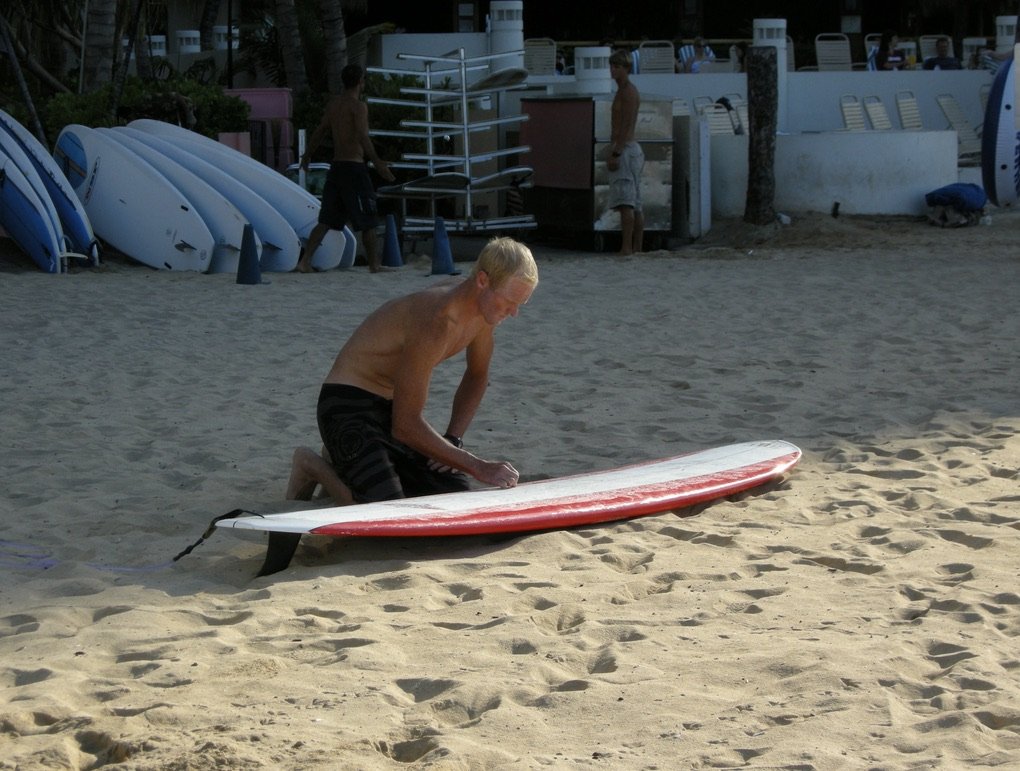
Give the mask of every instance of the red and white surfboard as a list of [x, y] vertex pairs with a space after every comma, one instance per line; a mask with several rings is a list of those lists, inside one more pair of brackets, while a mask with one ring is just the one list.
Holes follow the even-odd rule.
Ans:
[[793, 467], [801, 457], [800, 449], [786, 441], [758, 441], [731, 445], [609, 470], [525, 483], [511, 489], [489, 489], [380, 502], [219, 520], [216, 526], [283, 533], [340, 536], [442, 536], [517, 532], [556, 529], [637, 517], [685, 507], [750, 489], [779, 477]]

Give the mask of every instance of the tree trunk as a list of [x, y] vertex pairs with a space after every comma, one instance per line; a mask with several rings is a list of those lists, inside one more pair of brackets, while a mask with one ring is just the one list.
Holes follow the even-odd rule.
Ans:
[[214, 34], [213, 29], [219, 10], [220, 4], [220, 0], [205, 0], [199, 26], [201, 46], [201, 50], [212, 50], [214, 47]]
[[144, 0], [135, 0], [127, 30], [128, 46], [119, 65], [115, 70], [109, 107], [110, 117], [116, 117], [126, 80], [129, 65], [133, 52], [138, 33]]
[[336, 94], [342, 91], [341, 72], [348, 62], [348, 45], [342, 8], [339, 0], [319, 0], [319, 8], [325, 46], [325, 54], [327, 77], [327, 85], [329, 93]]
[[770, 46], [748, 48], [747, 57], [747, 71], [749, 119], [748, 183], [744, 221], [756, 225], [772, 224], [776, 219], [776, 213], [774, 209], [775, 183], [774, 165], [778, 119], [778, 85], [777, 50]]
[[85, 48], [84, 91], [93, 91], [111, 81], [113, 73], [114, 46], [120, 44], [116, 39], [116, 22], [117, 0], [90, 0], [87, 21]]
[[295, 95], [308, 89], [308, 84], [299, 26], [294, 0], [276, 0], [276, 27], [287, 83]]
[[14, 74], [23, 97], [33, 125], [33, 130], [38, 138], [43, 144], [47, 145], [46, 137], [16, 54], [10, 33], [8, 23], [5, 17], [0, 14], [0, 42], [8, 54]]

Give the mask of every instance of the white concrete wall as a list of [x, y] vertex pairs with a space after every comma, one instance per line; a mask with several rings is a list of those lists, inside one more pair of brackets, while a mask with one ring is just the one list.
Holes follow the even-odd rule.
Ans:
[[401, 33], [397, 34], [381, 35], [378, 39], [378, 65], [373, 57], [372, 65], [390, 69], [419, 70], [424, 69], [424, 63], [417, 60], [398, 60], [398, 54], [406, 54], [436, 56], [444, 56], [452, 52], [455, 57], [458, 49], [464, 48], [466, 58], [489, 55], [489, 37], [484, 33], [414, 34]]
[[[981, 85], [991, 83], [992, 75], [985, 70], [937, 71], [914, 70], [897, 72], [854, 71], [850, 72], [795, 72], [787, 74], [787, 133], [840, 130], [843, 123], [838, 101], [843, 94], [854, 94], [860, 97], [875, 95], [882, 99], [895, 127], [900, 126], [894, 97], [898, 91], [909, 90], [917, 97], [925, 129], [941, 130], [949, 126], [935, 99], [937, 95], [948, 92], [955, 95], [964, 113], [974, 126], [981, 124], [984, 118], [980, 100]], [[696, 96], [709, 96], [714, 100], [726, 94], [735, 93], [747, 98], [746, 75], [739, 73], [634, 75], [632, 79], [640, 92], [685, 98], [692, 102]]]
[[[958, 181], [956, 135], [953, 131], [912, 131], [854, 132], [840, 131], [778, 136], [775, 161], [776, 192], [775, 205], [777, 212], [830, 212], [833, 203], [839, 201], [842, 214], [893, 214], [918, 215], [925, 211], [924, 195], [934, 189]], [[713, 135], [711, 141], [712, 212], [715, 216], [738, 217], [744, 214], [748, 173], [748, 137]]]

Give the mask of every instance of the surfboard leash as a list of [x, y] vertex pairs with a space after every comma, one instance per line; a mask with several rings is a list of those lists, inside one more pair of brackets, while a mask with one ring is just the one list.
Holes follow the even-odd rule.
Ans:
[[171, 562], [175, 562], [189, 554], [211, 536], [216, 531], [216, 523], [223, 520], [234, 518], [244, 515], [263, 516], [259, 513], [248, 510], [237, 508], [225, 514], [216, 517], [212, 519], [200, 538], [195, 542], [187, 547], [173, 558]]

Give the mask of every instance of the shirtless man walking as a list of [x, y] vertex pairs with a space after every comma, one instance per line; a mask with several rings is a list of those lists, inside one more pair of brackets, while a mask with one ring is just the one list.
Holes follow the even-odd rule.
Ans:
[[[494, 329], [507, 317], [516, 317], [537, 286], [539, 271], [529, 248], [510, 238], [494, 238], [483, 248], [468, 278], [452, 280], [387, 302], [367, 317], [340, 350], [321, 388], [316, 414], [324, 449], [323, 457], [304, 447], [295, 451], [287, 498], [308, 499], [319, 483], [338, 505], [468, 490], [468, 475], [488, 486], [507, 488], [516, 486], [520, 474], [508, 461], [483, 459], [464, 449], [462, 440], [486, 392], [494, 343]], [[454, 396], [450, 419], [442, 435], [423, 417], [432, 374], [437, 365], [464, 351], [466, 368]], [[260, 576], [287, 566], [300, 537], [272, 532], [268, 557]]]
[[608, 150], [607, 167], [610, 173], [610, 181], [608, 206], [620, 213], [622, 237], [620, 255], [627, 255], [642, 251], [644, 222], [641, 199], [640, 180], [645, 157], [640, 146], [635, 140], [635, 134], [640, 98], [637, 88], [629, 81], [631, 58], [626, 51], [616, 50], [610, 57], [611, 76], [618, 86], [611, 108], [611, 140]]
[[376, 196], [365, 160], [372, 162], [380, 175], [389, 182], [396, 179], [386, 164], [377, 154], [369, 134], [368, 107], [360, 98], [364, 87], [364, 71], [358, 64], [349, 64], [342, 70], [341, 77], [344, 87], [343, 93], [331, 99], [320, 123], [311, 136], [306, 151], [301, 160], [301, 167], [307, 170], [311, 156], [329, 133], [334, 147], [333, 158], [324, 188], [318, 223], [311, 232], [303, 254], [297, 266], [299, 272], [312, 272], [311, 258], [330, 229], [341, 229], [349, 222], [362, 236], [371, 272], [379, 272], [381, 260], [375, 230], [378, 223]]

